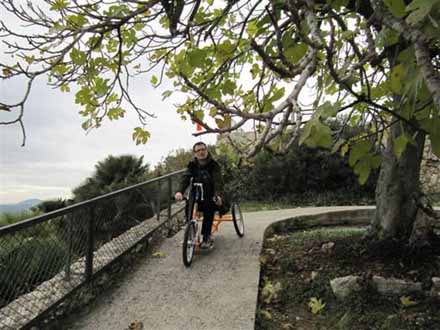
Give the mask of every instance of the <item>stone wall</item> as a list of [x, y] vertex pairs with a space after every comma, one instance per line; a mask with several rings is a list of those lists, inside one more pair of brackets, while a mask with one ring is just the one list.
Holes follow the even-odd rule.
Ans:
[[421, 176], [420, 178], [423, 190], [427, 194], [440, 194], [440, 159], [433, 154], [430, 142], [428, 139], [425, 145], [424, 155], [421, 166]]

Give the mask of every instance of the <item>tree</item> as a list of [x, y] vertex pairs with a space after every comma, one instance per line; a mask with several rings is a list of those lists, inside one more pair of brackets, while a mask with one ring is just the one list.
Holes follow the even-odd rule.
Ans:
[[[94, 209], [96, 231], [108, 239], [110, 237], [115, 236], [142, 221], [151, 217], [154, 214], [155, 190], [148, 186], [144, 186], [126, 192], [110, 199], [102, 200], [92, 205]], [[109, 156], [95, 165], [95, 171], [91, 177], [86, 178], [84, 182], [73, 190], [74, 201], [77, 202], [88, 200], [101, 195], [108, 193], [145, 181], [149, 177], [148, 164], [143, 165], [143, 157], [138, 157], [130, 155], [114, 156]], [[80, 225], [76, 230], [80, 231], [84, 230]]]
[[[149, 114], [133, 103], [128, 93], [128, 80], [134, 74], [146, 74], [154, 69], [160, 73], [151, 77], [151, 83], [156, 87], [166, 76], [174, 80], [174, 90], [163, 92], [164, 99], [174, 92], [184, 92], [188, 97], [178, 107], [178, 113], [204, 126], [204, 133], [228, 133], [250, 124], [255, 128], [254, 141], [240, 150], [244, 156], [251, 157], [266, 147], [282, 153], [295, 143], [349, 152], [349, 160], [361, 182], [365, 182], [372, 170], [382, 165], [376, 196], [377, 212], [371, 228], [373, 236], [380, 239], [392, 238], [406, 241], [411, 234], [417, 211], [422, 204], [419, 183], [420, 162], [425, 138], [429, 137], [435, 154], [440, 155], [439, 0], [283, 0], [261, 1], [235, 0], [221, 2], [207, 1], [144, 1], [42, 0], [46, 6], [40, 9], [28, 3], [28, 9], [20, 7], [12, 0], [4, 0], [1, 6], [21, 21], [39, 26], [38, 32], [23, 34], [2, 24], [2, 37], [14, 58], [8, 63], [2, 63], [2, 78], [9, 79], [20, 76], [28, 77], [27, 91], [37, 76], [48, 73], [50, 85], [69, 92], [71, 85], [78, 85], [75, 100], [81, 106], [85, 129], [99, 127], [105, 118], [112, 120], [122, 118], [129, 105], [139, 114], [142, 125]], [[332, 130], [328, 121], [342, 113], [345, 117], [344, 128], [363, 127], [360, 134], [344, 139], [343, 129]], [[18, 107], [17, 122], [21, 124], [27, 92], [18, 104], [0, 104], [2, 109], [12, 111]], [[132, 134], [137, 143], [146, 142], [150, 133], [138, 126]], [[210, 124], [208, 117], [214, 118], [215, 124]]]

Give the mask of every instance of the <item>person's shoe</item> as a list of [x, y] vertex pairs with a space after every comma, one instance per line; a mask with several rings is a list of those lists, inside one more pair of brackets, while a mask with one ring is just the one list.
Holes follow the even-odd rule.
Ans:
[[208, 239], [208, 240], [205, 241], [205, 240], [200, 244], [200, 248], [203, 250], [211, 250], [214, 246], [213, 242], [214, 243], [212, 239]]

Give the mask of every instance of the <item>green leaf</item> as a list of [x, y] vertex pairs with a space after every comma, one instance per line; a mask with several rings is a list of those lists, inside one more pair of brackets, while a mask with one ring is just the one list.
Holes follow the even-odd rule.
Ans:
[[107, 85], [108, 79], [105, 79], [98, 77], [94, 79], [94, 90], [95, 94], [99, 97], [105, 95], [109, 89], [109, 86]]
[[201, 121], [203, 121], [204, 117], [204, 111], [200, 110], [195, 111], [193, 112], [193, 116], [197, 119]]
[[328, 149], [331, 149], [332, 145], [332, 134], [331, 130], [328, 126], [324, 124], [319, 121], [317, 116], [306, 123], [300, 136], [299, 143], [300, 145], [304, 143], [308, 146], [313, 148], [316, 147], [320, 147]]
[[413, 0], [406, 8], [406, 12], [411, 12], [406, 19], [406, 22], [411, 25], [414, 25], [418, 23], [428, 16], [434, 4], [439, 2], [440, 1], [426, 0]]
[[84, 86], [76, 93], [75, 102], [75, 103], [79, 104], [84, 105], [90, 104], [92, 100], [92, 93], [89, 87], [85, 86]]
[[326, 0], [326, 2], [330, 5], [336, 10], [340, 10], [342, 6], [346, 7], [349, 2], [349, 0]]
[[348, 146], [346, 144], [346, 140], [342, 138], [339, 138], [338, 141], [335, 142], [332, 148], [331, 153], [335, 153], [336, 152], [340, 149], [341, 149], [341, 154], [345, 145], [348, 149]]
[[270, 97], [270, 101], [273, 102], [274, 102], [280, 99], [284, 96], [285, 92], [285, 88], [283, 87], [281, 88], [275, 88], [274, 91], [273, 95]]
[[33, 55], [29, 56], [25, 56], [24, 58], [25, 60], [28, 64], [32, 64], [35, 60], [35, 56]]
[[116, 120], [120, 118], [123, 118], [125, 113], [125, 110], [120, 107], [116, 107], [111, 109], [110, 109], [107, 114], [108, 118], [111, 120]]
[[85, 121], [81, 124], [81, 126], [84, 130], [88, 130], [93, 124], [92, 120], [90, 119], [89, 119]]
[[409, 141], [409, 140], [405, 134], [403, 134], [401, 135], [393, 141], [393, 151], [397, 158], [400, 158], [403, 152], [404, 152]]
[[356, 163], [356, 164], [353, 169], [356, 175], [357, 174], [358, 175], [358, 179], [360, 184], [363, 185], [367, 180], [371, 171], [371, 169], [368, 159], [363, 159]]
[[317, 122], [315, 126], [314, 125], [313, 139], [316, 146], [328, 149], [330, 149], [332, 145], [332, 134], [330, 127], [318, 121]]
[[360, 159], [366, 156], [372, 147], [372, 146], [371, 142], [364, 140], [355, 144], [352, 148], [350, 152], [349, 161], [349, 165], [353, 167]]
[[61, 92], [70, 92], [70, 88], [69, 85], [65, 84], [62, 84], [60, 87]]
[[234, 93], [237, 87], [235, 82], [229, 79], [224, 82], [222, 90], [224, 95], [225, 94], [234, 95]]
[[216, 54], [222, 61], [227, 58], [234, 53], [235, 47], [235, 45], [230, 42], [232, 41], [227, 40], [218, 45]]
[[132, 137], [133, 141], [135, 141], [136, 145], [143, 144], [147, 143], [147, 142], [150, 137], [150, 133], [140, 127], [136, 127], [133, 132]]
[[88, 19], [83, 15], [70, 15], [66, 17], [66, 18], [68, 25], [72, 26], [75, 28], [81, 27], [87, 24], [88, 23]]
[[247, 23], [246, 30], [249, 36], [250, 37], [252, 38], [256, 36], [258, 31], [257, 21], [253, 20]]
[[211, 107], [210, 112], [209, 110], [209, 114], [211, 117], [215, 117], [217, 114], [217, 109], [215, 107]]
[[111, 52], [115, 52], [119, 49], [118, 48], [119, 43], [117, 39], [110, 39], [106, 45], [107, 51], [111, 53]]
[[167, 256], [168, 254], [166, 252], [158, 251], [152, 254], [152, 256], [156, 258], [163, 258]]
[[261, 71], [260, 67], [259, 65], [254, 63], [251, 68], [250, 71], [251, 74], [253, 79], [254, 79], [258, 76]]
[[69, 3], [67, 0], [55, 0], [51, 7], [50, 6], [50, 10], [55, 11], [61, 11], [63, 9], [67, 8], [67, 7]]
[[419, 304], [418, 303], [418, 302], [414, 300], [412, 300], [410, 296], [404, 296], [400, 297], [401, 304], [405, 307], [408, 307]]
[[70, 58], [71, 58], [73, 63], [77, 65], [83, 65], [87, 62], [87, 58], [86, 53], [78, 49], [74, 48], [73, 47], [70, 53]]
[[313, 298], [310, 298], [308, 305], [310, 308], [312, 313], [314, 314], [318, 314], [323, 310], [326, 305], [327, 304], [323, 303], [321, 299], [317, 299], [316, 297], [311, 297]]
[[205, 66], [205, 62], [207, 54], [207, 51], [200, 49], [195, 49], [187, 53], [188, 59], [189, 64], [194, 67], [202, 68]]
[[284, 55], [289, 62], [295, 63], [299, 62], [306, 53], [307, 53], [308, 47], [305, 43], [299, 43], [294, 46], [290, 48], [287, 49], [284, 53]]
[[406, 12], [405, 13], [405, 8], [406, 6], [404, 0], [384, 0], [385, 5], [387, 6], [389, 10], [395, 17], [400, 17], [398, 18], [405, 16]]
[[299, 145], [301, 145], [305, 143], [305, 142], [309, 137], [312, 131], [313, 121], [314, 120], [309, 120], [304, 126], [300, 134], [299, 143]]
[[402, 83], [404, 79], [405, 75], [405, 71], [403, 66], [399, 64], [399, 65], [393, 67], [390, 78], [391, 86], [392, 91], [395, 93], [400, 95], [402, 88]]
[[158, 82], [158, 79], [156, 75], [154, 75], [152, 76], [150, 81], [153, 86], [156, 86]]
[[168, 91], [164, 91], [162, 94], [162, 100], [164, 100], [172, 95], [173, 92], [171, 90], [166, 90]]
[[381, 48], [384, 47], [390, 46], [397, 43], [399, 40], [399, 34], [389, 28], [383, 27], [380, 32], [377, 39], [377, 46]]
[[335, 105], [332, 104], [328, 101], [325, 102], [325, 103], [320, 106], [319, 105], [318, 111], [319, 117], [323, 119], [326, 119], [330, 117], [335, 117], [338, 113], [338, 111], [340, 107], [339, 103], [333, 104]]

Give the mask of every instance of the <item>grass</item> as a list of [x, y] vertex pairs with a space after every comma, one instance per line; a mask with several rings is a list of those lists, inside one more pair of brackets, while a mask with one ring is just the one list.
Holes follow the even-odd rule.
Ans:
[[430, 253], [412, 259], [404, 249], [382, 248], [373, 248], [363, 239], [364, 229], [357, 227], [336, 228], [308, 230], [276, 235], [266, 238], [261, 257], [260, 286], [255, 329], [259, 330], [300, 329], [347, 329], [366, 330], [376, 329], [391, 330], [440, 329], [440, 301], [423, 295], [406, 297], [415, 305], [406, 305], [401, 301], [401, 297], [384, 297], [375, 292], [368, 284], [360, 291], [342, 302], [335, 297], [330, 286], [330, 280], [347, 275], [369, 276], [378, 275], [388, 278], [392, 277], [425, 283], [429, 283], [432, 276], [437, 276], [440, 272], [440, 246]]

